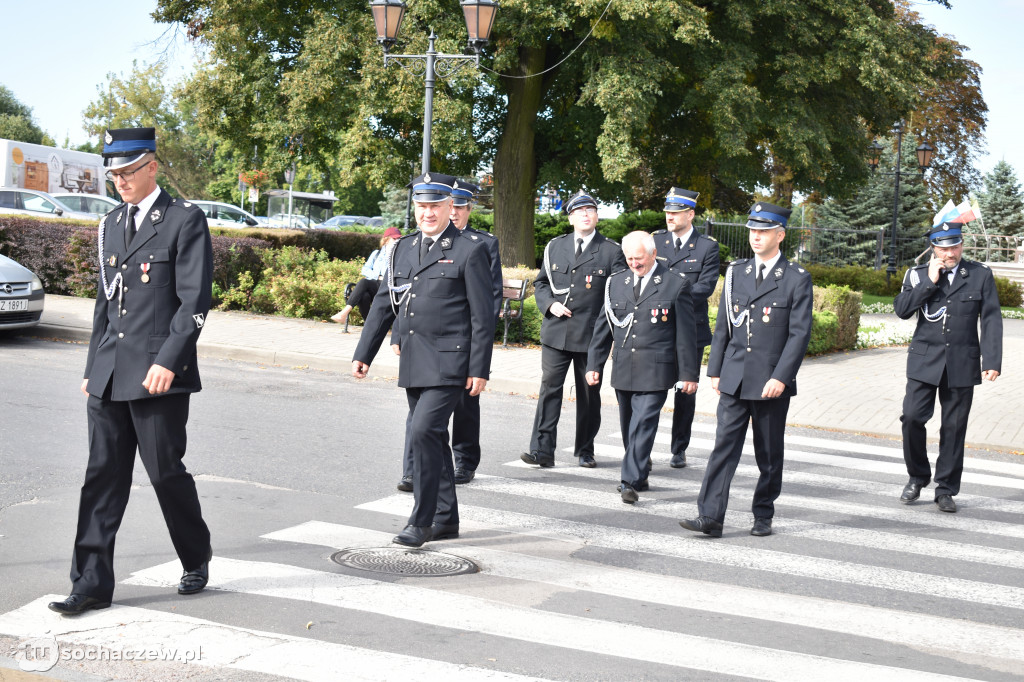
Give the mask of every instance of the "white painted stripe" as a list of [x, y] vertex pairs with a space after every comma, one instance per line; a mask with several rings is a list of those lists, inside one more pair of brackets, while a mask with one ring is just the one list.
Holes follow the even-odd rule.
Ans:
[[[683, 530], [673, 535], [618, 528], [459, 504], [460, 517], [513, 533], [570, 540], [621, 551], [638, 552], [737, 567], [743, 569], [811, 578], [976, 603], [1024, 610], [1024, 588], [1001, 585], [816, 557], [803, 556], [705, 538]], [[408, 516], [410, 507], [408, 496], [395, 495], [355, 507], [398, 516]]]
[[[1007, 668], [1007, 662], [1014, 666], [1024, 663], [1024, 631], [923, 614], [862, 605], [657, 574], [578, 561], [568, 561], [526, 555], [472, 545], [474, 531], [491, 529], [477, 524], [462, 523], [462, 539], [434, 548], [472, 560], [481, 565], [483, 573], [509, 579], [543, 583], [557, 587], [630, 599], [643, 594], [643, 602], [709, 612], [718, 615], [762, 620], [876, 639], [917, 649], [929, 649], [936, 652], [955, 652], [998, 659], [987, 664], [993, 667]], [[266, 539], [335, 548], [370, 547], [385, 545], [391, 541], [392, 534], [319, 521], [312, 521], [261, 536]]]
[[[717, 640], [680, 633], [536, 610], [467, 595], [271, 563], [219, 559], [208, 588], [309, 602], [372, 613], [430, 625], [683, 668], [781, 681], [823, 679], [862, 682], [865, 678], [882, 677], [927, 681], [952, 678], [934, 674]], [[135, 573], [126, 583], [166, 587], [176, 584], [180, 564], [175, 561]]]
[[[1024, 552], [926, 537], [791, 519], [777, 513], [773, 523], [774, 530], [795, 536], [876, 550], [885, 550], [934, 558], [981, 563], [1024, 570]], [[570, 503], [616, 511], [626, 510], [614, 488], [619, 484], [618, 474], [609, 470], [567, 467], [561, 472], [580, 477], [605, 481], [608, 487], [602, 491], [555, 485], [541, 482], [477, 475], [473, 489]], [[633, 506], [632, 511], [677, 520], [696, 516], [695, 502], [672, 502], [658, 499], [650, 493], [641, 493], [641, 503]], [[702, 484], [696, 482], [652, 474], [651, 484], [666, 486], [677, 498], [679, 492], [696, 498]], [[751, 513], [744, 511], [728, 511], [725, 520], [727, 526], [747, 528], [751, 522]], [[784, 511], [789, 504], [800, 506], [801, 496], [787, 496], [776, 503]], [[851, 512], [836, 512], [848, 521]], [[843, 505], [860, 510], [861, 505]]]
[[118, 605], [72, 618], [65, 618], [46, 609], [46, 602], [63, 599], [63, 595], [48, 595], [0, 616], [0, 632], [21, 638], [52, 637], [62, 643], [121, 652], [141, 650], [161, 652], [192, 652], [200, 656], [185, 665], [219, 669], [229, 668], [316, 682], [337, 682], [341, 669], [345, 680], [375, 681], [444, 679], [471, 682], [478, 680], [503, 680], [523, 682], [539, 679], [476, 667], [461, 665], [240, 627], [234, 627], [179, 614]]
[[[776, 507], [788, 506], [825, 512], [840, 515], [854, 515], [907, 524], [955, 529], [976, 535], [985, 534], [1022, 539], [1024, 535], [1024, 524], [987, 521], [982, 522], [969, 516], [940, 513], [932, 502], [926, 501], [909, 506], [899, 504], [895, 495], [887, 505], [865, 505], [832, 498], [798, 495], [787, 492], [784, 482], [782, 493], [776, 503]], [[736, 477], [744, 480], [733, 482], [733, 487], [743, 490], [745, 496], [752, 496], [753, 485], [760, 474], [755, 464], [739, 464], [736, 471]], [[700, 487], [698, 483], [673, 478], [670, 486], [685, 489], [683, 484], [696, 487], [695, 497]], [[607, 455], [619, 451], [609, 446], [595, 444], [595, 455]], [[584, 468], [567, 466], [555, 470], [580, 475], [576, 470]], [[696, 469], [707, 463], [704, 458], [693, 457], [692, 462]], [[663, 455], [652, 459], [667, 462], [670, 455]], [[618, 484], [618, 467], [613, 475]], [[693, 516], [697, 513], [694, 507], [688, 515]], [[923, 512], [922, 506], [934, 513]], [[786, 472], [784, 481], [789, 480]]]

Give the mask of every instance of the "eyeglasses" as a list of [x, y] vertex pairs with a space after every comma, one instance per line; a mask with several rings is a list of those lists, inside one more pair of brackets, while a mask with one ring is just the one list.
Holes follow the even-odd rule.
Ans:
[[594, 207], [582, 207], [572, 211], [573, 214], [597, 214], [598, 209]]
[[119, 179], [127, 182], [131, 181], [136, 173], [148, 166], [150, 162], [148, 162], [131, 171], [122, 172], [116, 173], [112, 171], [107, 171], [104, 176], [109, 180], [115, 182]]

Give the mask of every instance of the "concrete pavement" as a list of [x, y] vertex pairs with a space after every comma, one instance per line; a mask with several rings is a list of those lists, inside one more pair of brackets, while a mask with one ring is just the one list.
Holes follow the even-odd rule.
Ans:
[[[901, 407], [905, 384], [906, 348], [894, 347], [833, 354], [804, 360], [797, 382], [798, 392], [790, 404], [789, 424], [899, 438]], [[200, 356], [348, 373], [360, 330], [352, 326], [346, 335], [339, 324], [235, 312], [211, 311], [198, 344]], [[1024, 320], [1004, 320], [1003, 375], [995, 382], [985, 382], [976, 389], [967, 434], [969, 446], [1024, 453]], [[489, 391], [536, 395], [541, 379], [540, 348], [503, 347], [495, 346]], [[43, 337], [88, 342], [94, 302], [90, 299], [48, 295], [41, 324], [22, 333]], [[396, 378], [399, 359], [383, 346], [371, 368], [370, 377]], [[718, 398], [704, 376], [697, 394], [697, 412], [714, 415]], [[614, 403], [614, 391], [606, 381], [602, 393], [610, 404]], [[938, 417], [929, 423], [929, 434], [938, 439]], [[565, 395], [572, 396], [571, 372]], [[523, 446], [530, 441], [524, 424]], [[896, 321], [892, 315], [871, 317]]]

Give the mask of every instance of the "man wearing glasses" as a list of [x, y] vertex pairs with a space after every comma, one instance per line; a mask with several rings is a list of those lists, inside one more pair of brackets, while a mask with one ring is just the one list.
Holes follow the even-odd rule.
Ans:
[[558, 417], [560, 413], [565, 379], [569, 366], [573, 366], [576, 390], [576, 412], [577, 424], [574, 451], [580, 467], [595, 467], [594, 440], [601, 424], [600, 382], [590, 387], [586, 379], [588, 349], [594, 332], [595, 322], [602, 313], [606, 281], [610, 274], [626, 268], [626, 261], [618, 244], [597, 232], [597, 202], [581, 190], [564, 205], [574, 232], [554, 238], [545, 248], [543, 265], [535, 281], [536, 304], [543, 315], [541, 331], [542, 355], [542, 380], [529, 452], [521, 454], [522, 461], [543, 467], [554, 467]]
[[210, 533], [202, 515], [194, 480], [183, 465], [190, 394], [202, 390], [196, 359], [196, 343], [211, 305], [212, 267], [211, 240], [203, 210], [173, 197], [157, 186], [156, 136], [153, 128], [107, 130], [103, 155], [107, 174], [125, 201], [104, 217], [99, 227], [100, 283], [94, 314], [94, 322], [81, 391], [88, 396], [89, 458], [81, 494], [77, 531], [71, 569], [72, 593], [64, 600], [48, 604], [50, 609], [67, 616], [110, 606], [115, 583], [113, 560], [115, 537], [128, 501], [137, 449], [149, 476], [184, 572], [177, 589], [179, 594], [195, 594], [206, 587], [211, 556]]

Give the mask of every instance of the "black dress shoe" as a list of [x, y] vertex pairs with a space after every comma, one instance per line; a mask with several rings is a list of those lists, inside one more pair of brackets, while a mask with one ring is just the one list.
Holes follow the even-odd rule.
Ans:
[[682, 527], [692, 531], [703, 533], [712, 537], [722, 537], [723, 524], [705, 516], [700, 516], [695, 519], [689, 520], [682, 520], [678, 522]]
[[553, 455], [546, 455], [542, 453], [534, 451], [535, 452], [523, 453], [521, 455], [521, 460], [527, 463], [537, 465], [541, 467], [553, 467], [555, 463]]
[[772, 534], [772, 518], [766, 517], [755, 517], [754, 523], [752, 528], [750, 534], [754, 536], [767, 536]]
[[410, 547], [421, 547], [424, 543], [433, 539], [431, 527], [420, 527], [411, 525], [407, 525], [398, 535], [393, 538], [392, 542], [398, 544]]
[[923, 486], [919, 483], [914, 481], [909, 481], [904, 488], [900, 497], [900, 502], [904, 504], [908, 504], [918, 499], [920, 495], [920, 492]]
[[643, 480], [639, 481], [632, 487], [638, 492], [644, 492], [649, 490], [649, 483], [648, 479]]
[[413, 492], [414, 488], [413, 483], [413, 476], [403, 476], [401, 480], [397, 485], [397, 490], [404, 492]]
[[935, 497], [935, 502], [938, 506], [939, 510], [944, 512], [953, 513], [957, 512], [957, 507], [951, 495], [946, 494], [942, 494]]
[[454, 539], [459, 537], [459, 524], [445, 524], [433, 523], [430, 529], [431, 533], [431, 540], [435, 540]]
[[207, 585], [209, 578], [209, 562], [207, 561], [196, 569], [184, 571], [181, 579], [177, 588], [178, 595], [189, 595], [198, 593], [204, 590]]
[[457, 484], [464, 484], [470, 482], [475, 477], [475, 470], [469, 470], [462, 467], [456, 467], [454, 475], [454, 482]]
[[587, 454], [585, 455], [581, 455], [578, 459], [578, 463], [580, 467], [591, 468], [596, 467], [596, 463], [595, 458], [591, 455]]
[[670, 467], [675, 468], [685, 468], [687, 464], [685, 452], [681, 452], [673, 455], [670, 461]]
[[108, 608], [112, 603], [109, 601], [105, 601], [83, 594], [73, 593], [62, 601], [56, 601], [48, 603], [48, 608], [52, 611], [65, 615], [77, 615], [89, 610]]
[[636, 490], [628, 484], [623, 483], [618, 486], [619, 492], [620, 490], [622, 502], [629, 504], [633, 504], [639, 500]]

